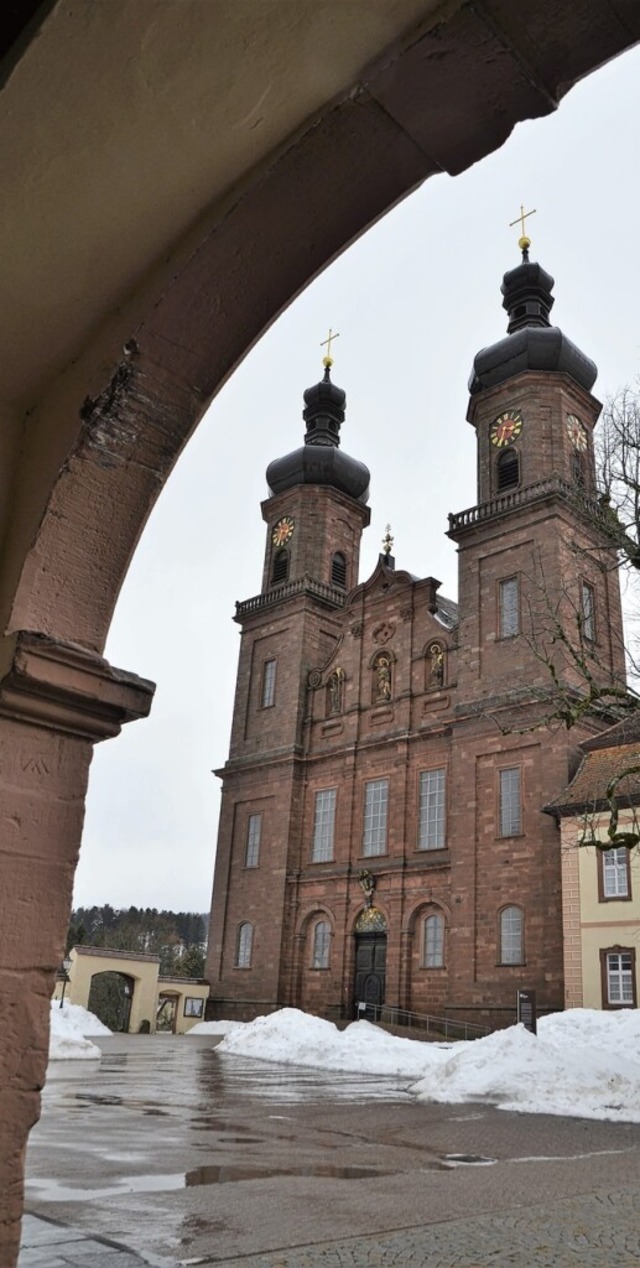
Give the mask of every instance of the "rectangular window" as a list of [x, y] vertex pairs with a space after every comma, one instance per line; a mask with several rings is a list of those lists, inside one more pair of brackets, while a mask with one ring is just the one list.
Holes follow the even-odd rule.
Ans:
[[499, 962], [504, 965], [520, 964], [524, 962], [523, 949], [523, 931], [522, 910], [516, 906], [510, 906], [503, 909], [500, 915], [500, 955]]
[[204, 1000], [196, 997], [186, 997], [184, 1003], [184, 1016], [195, 1018], [202, 1018], [204, 1013]]
[[252, 814], [248, 816], [245, 856], [245, 868], [252, 868], [258, 867], [261, 837], [261, 832], [262, 814]]
[[621, 949], [617, 951], [604, 952], [605, 970], [606, 1003], [611, 1007], [635, 1006], [634, 955], [633, 951]]
[[511, 637], [518, 634], [520, 626], [519, 605], [519, 580], [516, 576], [499, 582], [499, 637], [504, 638]]
[[262, 692], [261, 703], [264, 708], [273, 706], [275, 702], [276, 668], [276, 659], [266, 660], [263, 667]]
[[331, 861], [334, 856], [334, 835], [336, 796], [336, 789], [326, 789], [316, 793], [315, 797], [312, 851], [312, 862], [322, 862]]
[[387, 779], [380, 779], [367, 782], [365, 786], [363, 845], [362, 851], [364, 856], [380, 855], [386, 853], [387, 845], [387, 829], [388, 791], [389, 783]]
[[445, 847], [445, 769], [421, 772], [419, 790], [419, 819], [418, 848], [422, 850], [440, 849]]
[[590, 641], [595, 641], [595, 594], [593, 586], [586, 582], [582, 582], [581, 589], [581, 626], [583, 637]]
[[499, 835], [503, 837], [518, 835], [522, 832], [521, 785], [521, 773], [519, 767], [500, 770], [499, 775]]
[[615, 899], [627, 899], [631, 898], [630, 877], [630, 866], [629, 851], [623, 847], [598, 852], [600, 902]]

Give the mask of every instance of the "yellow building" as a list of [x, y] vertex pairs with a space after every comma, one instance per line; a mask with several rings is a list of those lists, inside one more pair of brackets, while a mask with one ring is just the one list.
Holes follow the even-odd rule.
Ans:
[[637, 951], [640, 937], [640, 717], [635, 717], [616, 725], [582, 746], [582, 762], [568, 789], [546, 808], [559, 820], [562, 871], [565, 1007], [607, 1008], [637, 1007]]
[[73, 948], [69, 955], [68, 982], [63, 974], [59, 974], [53, 998], [60, 998], [64, 988], [65, 1000], [89, 1009], [92, 982], [100, 973], [116, 974], [124, 984], [122, 996], [122, 1023], [119, 1030], [131, 1033], [165, 1031], [177, 1034], [185, 1033], [204, 1016], [204, 1011], [209, 992], [208, 983], [200, 979], [159, 976], [159, 956], [80, 945]]

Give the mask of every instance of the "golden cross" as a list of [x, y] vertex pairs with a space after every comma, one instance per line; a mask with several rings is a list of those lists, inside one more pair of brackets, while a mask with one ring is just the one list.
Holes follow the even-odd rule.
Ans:
[[331, 328], [329, 328], [329, 334], [327, 339], [321, 342], [321, 347], [327, 346], [327, 353], [323, 359], [323, 363], [328, 369], [333, 363], [333, 359], [331, 355], [331, 347], [332, 341], [339, 337], [339, 332], [334, 334]]
[[530, 245], [530, 240], [525, 232], [525, 220], [532, 214], [536, 214], [536, 209], [533, 209], [525, 214], [523, 205], [521, 203], [520, 214], [514, 221], [510, 223], [509, 227], [513, 227], [519, 222], [521, 226], [521, 236], [518, 244], [521, 250], [527, 249]]

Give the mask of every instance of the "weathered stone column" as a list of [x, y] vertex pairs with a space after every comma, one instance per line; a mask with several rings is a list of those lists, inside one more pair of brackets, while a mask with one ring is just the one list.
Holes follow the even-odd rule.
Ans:
[[38, 1118], [48, 1056], [50, 1002], [56, 970], [62, 958], [72, 899], [73, 878], [79, 852], [89, 766], [94, 742], [117, 735], [123, 723], [149, 714], [154, 684], [110, 667], [98, 654], [30, 632], [21, 632], [0, 643], [0, 1194], [0, 1265], [11, 1268], [17, 1260], [23, 1197], [23, 1165], [28, 1132]]

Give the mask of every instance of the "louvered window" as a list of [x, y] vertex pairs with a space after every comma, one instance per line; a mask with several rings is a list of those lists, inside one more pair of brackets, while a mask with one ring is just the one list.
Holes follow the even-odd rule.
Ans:
[[497, 488], [498, 492], [505, 491], [518, 485], [520, 477], [519, 468], [519, 456], [517, 451], [512, 448], [508, 448], [499, 455], [497, 462]]
[[331, 579], [332, 585], [341, 588], [346, 588], [347, 576], [347, 570], [346, 557], [340, 552], [336, 552], [333, 557], [332, 562]]
[[272, 574], [272, 584], [284, 583], [288, 579], [289, 567], [289, 552], [283, 548], [277, 551], [273, 559]]

